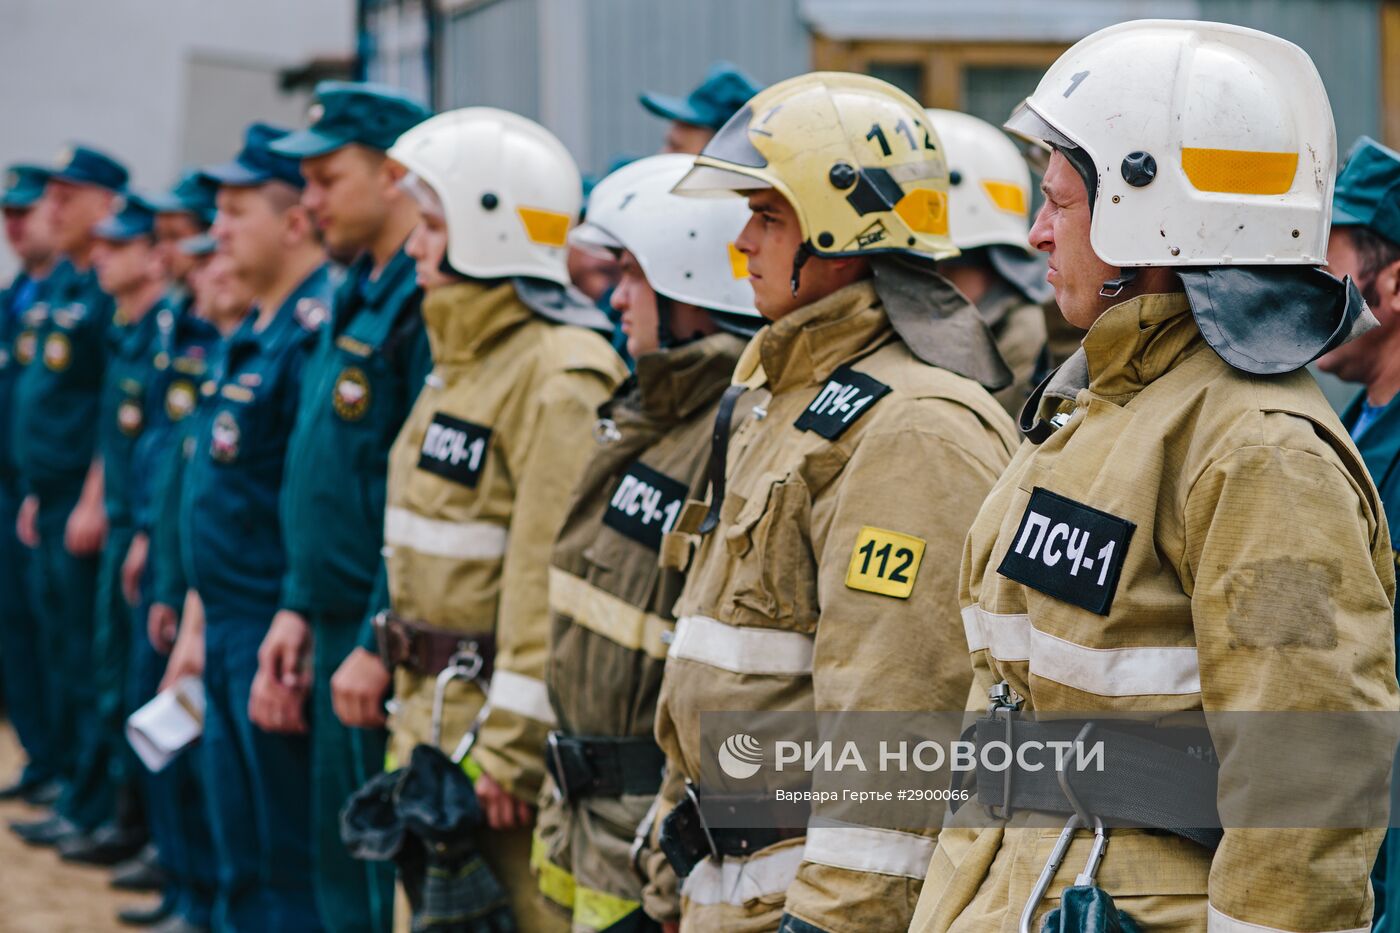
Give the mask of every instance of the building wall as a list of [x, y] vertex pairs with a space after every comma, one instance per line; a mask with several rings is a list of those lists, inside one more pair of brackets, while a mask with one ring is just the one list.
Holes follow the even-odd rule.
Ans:
[[[183, 163], [228, 156], [236, 147], [243, 124], [256, 117], [297, 124], [305, 118], [305, 97], [284, 95], [277, 87], [278, 71], [318, 56], [345, 57], [354, 50], [355, 0], [3, 0], [0, 4], [0, 74], [5, 132], [0, 134], [0, 165], [19, 160], [49, 162], [68, 141], [88, 142], [108, 150], [128, 163], [137, 186], [161, 187], [170, 183]], [[0, 257], [0, 276], [9, 277], [11, 257]]]
[[[639, 91], [651, 89], [681, 93], [690, 88], [714, 58], [728, 58], [766, 84], [812, 68], [812, 32], [835, 39], [993, 42], [1032, 39], [1072, 42], [1084, 32], [1132, 16], [1194, 17], [1235, 23], [1271, 31], [1301, 45], [1313, 57], [1329, 91], [1342, 151], [1360, 134], [1381, 135], [1380, 0], [1058, 0], [938, 0], [768, 0], [458, 0], [444, 27], [438, 90], [441, 107], [490, 103], [543, 120], [569, 144], [585, 171], [598, 171], [618, 155], [654, 152], [664, 130], [635, 100]], [[983, 86], [970, 83], [964, 105], [981, 110], [1024, 95], [1035, 76], [1025, 68], [1008, 70], [1003, 81], [989, 71]]]
[[762, 82], [769, 83], [810, 69], [809, 36], [797, 14], [796, 0], [495, 0], [449, 14], [444, 27], [438, 91], [442, 109], [478, 104], [504, 107], [543, 121], [568, 144], [585, 172], [600, 171], [618, 154], [643, 155], [658, 150], [664, 130], [661, 122], [641, 108], [636, 95], [647, 89], [683, 94], [691, 89], [714, 59], [728, 58]]

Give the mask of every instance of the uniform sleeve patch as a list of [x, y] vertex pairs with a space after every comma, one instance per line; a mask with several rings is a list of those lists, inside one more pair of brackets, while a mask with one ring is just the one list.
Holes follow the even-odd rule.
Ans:
[[863, 526], [857, 536], [845, 582], [848, 588], [906, 600], [912, 593], [927, 542], [921, 538], [871, 526]]
[[664, 534], [672, 529], [689, 493], [685, 485], [639, 462], [633, 462], [623, 474], [603, 516], [604, 524], [653, 550], [659, 551]]
[[438, 412], [425, 432], [418, 468], [473, 489], [477, 487], [485, 464], [485, 456], [492, 434], [492, 429]]
[[793, 423], [801, 431], [812, 431], [830, 440], [838, 439], [847, 428], [872, 408], [876, 402], [890, 391], [890, 387], [868, 375], [843, 366], [835, 371], [812, 402]]
[[998, 569], [1001, 575], [1063, 601], [1100, 615], [1109, 614], [1130, 540], [1136, 527], [1134, 523], [1041, 488], [1035, 487], [1010, 546]]

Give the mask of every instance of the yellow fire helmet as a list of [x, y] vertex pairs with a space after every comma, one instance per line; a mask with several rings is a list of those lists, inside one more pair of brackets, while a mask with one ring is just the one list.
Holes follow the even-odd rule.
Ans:
[[720, 129], [673, 191], [678, 194], [739, 193], [772, 187], [794, 206], [809, 252], [824, 257], [857, 256], [897, 252], [942, 259], [959, 254], [948, 233], [948, 171], [943, 148], [922, 107], [909, 96], [886, 82], [865, 75], [818, 71], [782, 81], [757, 94]]

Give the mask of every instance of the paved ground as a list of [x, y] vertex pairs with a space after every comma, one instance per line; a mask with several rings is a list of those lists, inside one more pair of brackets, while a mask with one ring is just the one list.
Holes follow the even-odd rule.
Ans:
[[[113, 891], [107, 885], [108, 873], [102, 869], [78, 867], [63, 862], [50, 850], [33, 849], [23, 844], [7, 829], [9, 820], [31, 818], [35, 811], [21, 803], [0, 803], [0, 931], [11, 933], [95, 933], [125, 929], [115, 922], [115, 912], [123, 907], [147, 902], [148, 895], [128, 895]], [[7, 782], [17, 771], [22, 757], [8, 724], [0, 720], [0, 782]]]

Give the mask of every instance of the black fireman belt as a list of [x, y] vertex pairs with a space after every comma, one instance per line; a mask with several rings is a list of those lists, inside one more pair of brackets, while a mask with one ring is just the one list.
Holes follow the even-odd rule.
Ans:
[[[1173, 727], [1116, 720], [1072, 720], [1030, 721], [1001, 711], [978, 720], [970, 730], [977, 747], [976, 800], [996, 818], [1005, 819], [1018, 809], [1065, 815], [1088, 812], [1107, 824], [1164, 830], [1213, 850], [1223, 837], [1216, 802], [1218, 768], [1209, 731], [1203, 727]], [[1057, 768], [1056, 748], [1064, 750], [1063, 763]]]
[[422, 676], [435, 677], [461, 657], [480, 656], [482, 663], [480, 677], [489, 681], [496, 651], [495, 635], [483, 633], [469, 634], [442, 629], [424, 623], [406, 620], [383, 611], [372, 620], [380, 658], [389, 670], [402, 666]]
[[687, 782], [685, 798], [663, 819], [659, 834], [659, 847], [680, 878], [686, 878], [700, 862], [708, 856], [718, 861], [724, 858], [749, 856], [780, 841], [806, 836], [806, 827], [764, 827], [762, 823], [775, 821], [778, 815], [771, 797], [706, 795], [705, 807], [714, 812], [723, 812], [731, 816], [741, 816], [752, 826], [729, 828], [708, 825], [700, 808], [698, 795], [693, 785]]
[[625, 795], [654, 795], [660, 788], [665, 755], [651, 737], [617, 737], [577, 736], [555, 731], [548, 735], [545, 764], [554, 781], [559, 799], [571, 803], [592, 797], [616, 798]]

